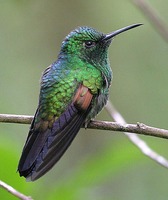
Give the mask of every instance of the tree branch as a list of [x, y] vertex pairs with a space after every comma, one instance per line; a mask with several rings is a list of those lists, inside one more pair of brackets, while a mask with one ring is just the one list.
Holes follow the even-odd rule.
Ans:
[[[103, 121], [93, 120], [88, 124], [88, 128], [93, 129], [105, 130], [114, 131], [126, 132], [139, 134], [144, 135], [151, 136], [168, 139], [168, 130], [157, 128], [145, 125], [146, 124], [140, 123], [139, 122], [136, 124], [127, 124], [120, 122], [115, 122]], [[23, 115], [18, 115], [4, 114], [0, 114], [0, 122], [7, 123], [15, 123], [26, 124], [30, 124], [33, 118], [33, 116]]]
[[[124, 133], [135, 146], [139, 148], [141, 152], [150, 158], [155, 161], [159, 164], [167, 168], [168, 168], [168, 160], [167, 160], [149, 147], [146, 142], [139, 138], [136, 134], [127, 132], [124, 131]], [[167, 135], [167, 130], [150, 127], [145, 125], [141, 123], [137, 123], [137, 127], [139, 127], [141, 132], [141, 129], [143, 133], [142, 134], [146, 135], [150, 135], [159, 137], [163, 137], [160, 135]], [[106, 106], [106, 109], [110, 115], [114, 120], [123, 124], [126, 124], [126, 122], [124, 118], [122, 116], [115, 108], [110, 101], [109, 101]], [[155, 132], [157, 134], [152, 134]], [[138, 130], [136, 127], [134, 128]], [[131, 130], [133, 130], [132, 128]]]
[[152, 136], [162, 138], [168, 139], [168, 130], [156, 128], [154, 127], [148, 126], [142, 123], [137, 122], [137, 124], [122, 124], [119, 122], [113, 122], [103, 121], [93, 120], [95, 121], [91, 121], [91, 122], [88, 126], [88, 128], [95, 129], [105, 130], [114, 131], [126, 132], [130, 133], [134, 133], [148, 136]]
[[15, 123], [26, 124], [30, 124], [33, 118], [33, 116], [25, 115], [20, 115], [6, 114], [0, 114], [0, 122], [9, 123]]
[[12, 194], [16, 197], [22, 200], [33, 200], [31, 197], [27, 196], [26, 196], [23, 194], [19, 192], [15, 189], [9, 185], [4, 182], [0, 180], [0, 187], [4, 188], [6, 190]]
[[[88, 124], [88, 128], [93, 129], [105, 130], [114, 131], [119, 131], [124, 132], [131, 142], [137, 146], [141, 151], [144, 154], [161, 165], [167, 168], [168, 168], [168, 161], [163, 157], [154, 151], [141, 139], [135, 134], [137, 134], [149, 136], [153, 136], [155, 137], [168, 139], [168, 130], [148, 126], [142, 123], [132, 124], [126, 124], [126, 122], [119, 112], [118, 112], [110, 102], [108, 102], [107, 106], [106, 104], [106, 109], [110, 115], [116, 122], [112, 122], [104, 121], [93, 120]], [[33, 116], [20, 115], [0, 114], [0, 122], [9, 123], [13, 123], [30, 124], [33, 118]]]

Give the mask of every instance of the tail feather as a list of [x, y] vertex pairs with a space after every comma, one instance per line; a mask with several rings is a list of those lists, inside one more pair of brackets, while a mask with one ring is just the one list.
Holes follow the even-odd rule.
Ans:
[[48, 129], [44, 131], [46, 132], [41, 132], [38, 130], [30, 130], [28, 137], [28, 138], [25, 145], [23, 149], [22, 155], [19, 162], [18, 169], [20, 176], [26, 176], [31, 170], [34, 163], [37, 158], [37, 157], [44, 145], [48, 136], [49, 136], [50, 132], [50, 130]]
[[39, 178], [52, 168], [55, 164], [62, 156], [70, 145], [73, 140], [78, 132], [80, 128], [83, 123], [83, 119], [81, 122], [80, 119], [76, 121], [78, 123], [74, 124], [71, 125], [73, 125], [68, 131], [67, 128], [62, 131], [62, 135], [64, 131], [66, 134], [61, 140], [51, 147], [45, 156], [44, 156], [42, 151], [41, 153], [39, 163], [37, 163], [37, 167], [35, 167], [35, 170], [31, 176], [31, 180], [35, 180]]
[[[42, 149], [41, 150], [36, 157], [36, 160], [31, 163], [31, 166], [26, 163], [30, 163], [29, 158], [32, 156], [29, 153], [27, 157], [24, 161], [23, 165], [21, 161], [19, 164], [19, 168], [18, 168], [21, 176], [24, 176], [29, 180], [33, 181], [39, 178], [52, 168], [55, 163], [60, 159], [75, 137], [78, 132], [80, 128], [83, 124], [88, 113], [90, 109], [87, 109], [87, 111], [81, 113], [72, 103], [68, 108], [54, 123], [52, 129], [48, 129], [47, 132], [48, 137], [45, 142]], [[29, 148], [31, 148], [28, 144]], [[40, 132], [39, 135], [41, 135]], [[27, 168], [25, 167], [28, 166]]]

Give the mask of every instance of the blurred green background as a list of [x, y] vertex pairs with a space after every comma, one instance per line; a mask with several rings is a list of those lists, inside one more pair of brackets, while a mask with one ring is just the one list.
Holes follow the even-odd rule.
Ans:
[[[43, 70], [56, 59], [62, 40], [70, 31], [78, 26], [88, 25], [106, 33], [134, 23], [143, 23], [145, 25], [116, 37], [109, 51], [110, 59], [114, 75], [110, 98], [113, 103], [129, 123], [142, 122], [149, 125], [168, 129], [168, 94], [167, 90], [168, 80], [168, 71], [167, 58], [168, 47], [166, 43], [131, 1], [91, 0], [79, 1], [53, 0], [28, 0], [0, 0], [0, 113], [33, 115], [37, 107], [39, 90], [39, 81]], [[0, 123], [0, 178], [23, 193], [37, 199], [51, 200], [55, 199], [64, 200], [123, 200], [127, 199], [132, 200], [166, 200], [168, 196], [168, 170], [160, 166], [145, 156], [121, 133], [91, 130], [81, 130], [71, 146], [57, 165], [48, 173], [36, 182], [27, 182], [16, 173], [18, 161], [29, 129], [29, 125], [7, 124]], [[144, 140], [148, 142], [152, 148], [168, 158], [168, 141], [161, 139], [142, 136]], [[165, 21], [168, 21], [168, 1], [150, 0], [151, 5], [155, 7]], [[0, 188], [0, 199], [7, 200], [17, 199]], [[111, 120], [105, 110], [97, 118], [103, 120]]]

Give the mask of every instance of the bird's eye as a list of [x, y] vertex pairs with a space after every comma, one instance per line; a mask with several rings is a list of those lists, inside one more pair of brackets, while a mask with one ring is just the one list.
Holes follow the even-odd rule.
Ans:
[[86, 41], [83, 43], [86, 48], [90, 48], [95, 46], [96, 43], [93, 41], [87, 40], [89, 41]]

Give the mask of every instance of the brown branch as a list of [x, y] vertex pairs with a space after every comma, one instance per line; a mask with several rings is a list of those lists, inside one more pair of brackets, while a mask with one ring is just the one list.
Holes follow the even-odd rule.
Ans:
[[[127, 132], [139, 134], [144, 135], [151, 136], [168, 139], [168, 130], [157, 128], [145, 125], [146, 124], [140, 123], [139, 122], [136, 124], [124, 124], [116, 122], [100, 121], [96, 120], [92, 120], [88, 126], [88, 128], [93, 129], [105, 130], [114, 131]], [[21, 115], [20, 115], [0, 114], [0, 122], [7, 123], [17, 123], [26, 124], [30, 124], [33, 118], [33, 116]]]
[[[161, 155], [156, 152], [148, 146], [148, 145], [145, 141], [138, 137], [139, 136], [133, 133], [125, 132], [124, 133], [128, 138], [142, 153], [156, 162], [162, 166], [168, 168], [168, 160]], [[107, 111], [114, 120], [119, 123], [126, 124], [126, 122], [122, 115], [118, 112], [111, 102], [109, 101], [106, 106], [106, 109]], [[137, 126], [139, 126], [142, 131], [144, 130], [146, 135], [147, 132], [149, 133], [147, 135], [150, 135], [151, 131], [155, 130], [157, 133], [157, 135], [161, 133], [163, 130], [163, 132], [168, 130], [159, 129], [147, 126], [143, 124], [138, 123]], [[162, 130], [161, 132], [159, 131]]]
[[[144, 154], [158, 163], [167, 168], [168, 168], [168, 161], [163, 157], [154, 151], [141, 139], [136, 135], [134, 133], [142, 135], [151, 136], [168, 139], [168, 130], [148, 126], [142, 123], [132, 124], [126, 124], [125, 120], [124, 119], [118, 111], [114, 108], [110, 102], [109, 102], [106, 107], [107, 111], [109, 112], [111, 116], [117, 122], [113, 122], [103, 121], [93, 120], [88, 124], [88, 128], [93, 129], [105, 130], [114, 131], [119, 131], [124, 132], [127, 136], [141, 151]], [[33, 116], [19, 115], [0, 114], [0, 122], [11, 123], [13, 123], [30, 124], [33, 118]]]
[[113, 122], [103, 121], [93, 120], [95, 121], [91, 121], [91, 122], [88, 126], [88, 128], [104, 130], [118, 131], [123, 132], [135, 133], [148, 136], [152, 136], [162, 138], [168, 139], [168, 130], [156, 128], [154, 127], [148, 126], [142, 123], [137, 122], [137, 124], [122, 124], [117, 122]]
[[15, 123], [26, 124], [30, 124], [33, 118], [33, 116], [24, 115], [20, 115], [6, 114], [0, 114], [0, 122], [9, 123]]
[[10, 193], [12, 194], [19, 199], [24, 200], [33, 200], [31, 197], [27, 196], [26, 196], [15, 189], [9, 185], [4, 182], [0, 180], [0, 187], [4, 188], [6, 190]]

